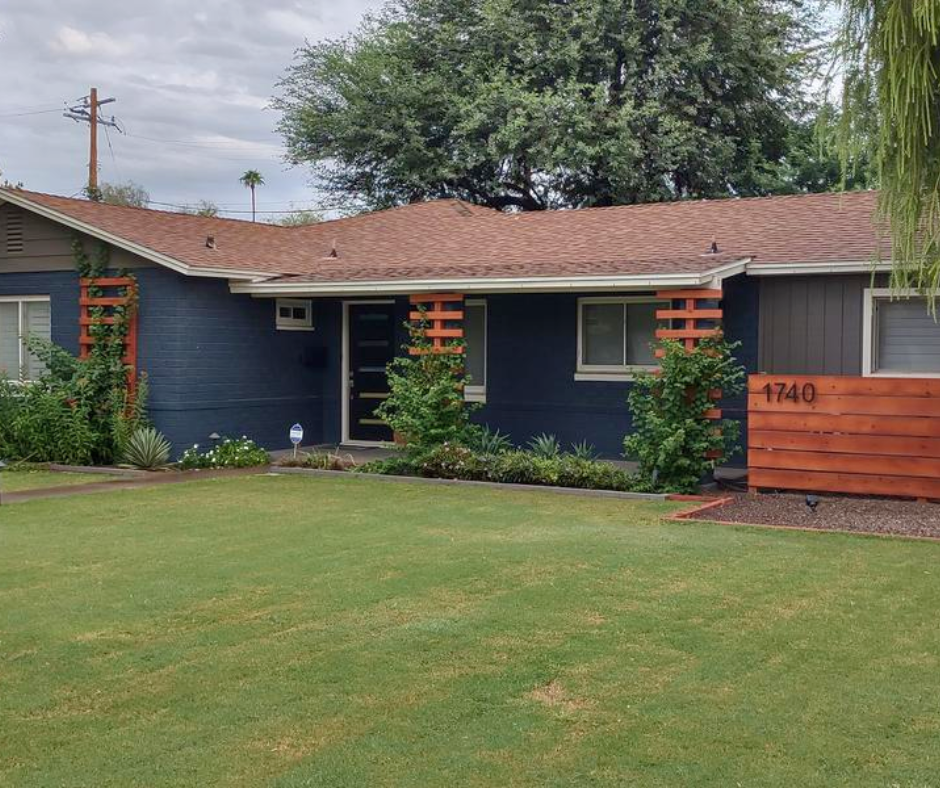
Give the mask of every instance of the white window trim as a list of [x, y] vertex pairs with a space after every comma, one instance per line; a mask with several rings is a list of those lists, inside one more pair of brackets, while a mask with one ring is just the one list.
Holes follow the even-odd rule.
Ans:
[[921, 372], [881, 371], [877, 369], [876, 357], [877, 353], [876, 339], [878, 335], [878, 313], [876, 307], [876, 300], [901, 300], [924, 297], [914, 291], [895, 291], [890, 288], [867, 288], [864, 290], [863, 317], [862, 377], [908, 378], [940, 378], [940, 373], [934, 372]]
[[[483, 353], [484, 381], [488, 380], [488, 308], [486, 299], [467, 299], [464, 306], [483, 307]], [[467, 385], [464, 390], [464, 397], [465, 401], [472, 402], [486, 403], [487, 393], [487, 388], [485, 382], [484, 385]]]
[[585, 364], [583, 360], [583, 308], [585, 304], [635, 304], [648, 303], [668, 305], [669, 302], [654, 296], [621, 296], [615, 297], [596, 296], [579, 298], [577, 313], [577, 362], [574, 380], [579, 382], [590, 381], [612, 382], [633, 381], [637, 372], [651, 372], [658, 369], [659, 365], [595, 365]]
[[[312, 305], [312, 301], [308, 299], [286, 299], [278, 298], [276, 300], [275, 313], [277, 330], [286, 331], [313, 331]], [[283, 318], [279, 315], [281, 307], [294, 308], [304, 308], [306, 311], [306, 318], [302, 320], [298, 320], [293, 318]]]
[[30, 383], [34, 381], [22, 377], [27, 355], [25, 345], [26, 327], [24, 323], [25, 314], [23, 303], [50, 303], [50, 334], [51, 332], [51, 298], [47, 295], [17, 295], [15, 296], [0, 296], [0, 303], [18, 303], [17, 319], [18, 335], [18, 369], [16, 378], [10, 381], [16, 383]]

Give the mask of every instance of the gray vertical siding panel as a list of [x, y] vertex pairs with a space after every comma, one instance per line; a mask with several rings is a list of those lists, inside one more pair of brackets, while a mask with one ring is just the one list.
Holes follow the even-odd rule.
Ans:
[[861, 375], [863, 306], [864, 290], [872, 284], [869, 274], [766, 278], [761, 281], [761, 311], [759, 344], [761, 349], [760, 369], [772, 374], [806, 374]]

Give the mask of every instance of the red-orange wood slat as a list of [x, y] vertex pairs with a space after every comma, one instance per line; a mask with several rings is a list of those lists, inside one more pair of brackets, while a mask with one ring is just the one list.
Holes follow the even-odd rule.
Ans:
[[694, 308], [692, 309], [658, 309], [656, 312], [656, 317], [661, 320], [678, 319], [709, 320], [721, 320], [723, 317], [723, 309], [712, 309]]
[[940, 419], [940, 397], [864, 396], [819, 395], [812, 401], [784, 399], [778, 402], [775, 393], [768, 402], [764, 393], [756, 394], [748, 394], [748, 407], [750, 412], [775, 412], [816, 413], [838, 415], [907, 416], [935, 417]]
[[116, 318], [112, 317], [95, 317], [83, 316], [79, 318], [79, 325], [83, 326], [92, 325], [112, 325], [116, 322]]
[[93, 307], [98, 306], [102, 307], [113, 306], [124, 306], [131, 302], [129, 297], [82, 297], [79, 302], [81, 306], [89, 306]]
[[422, 313], [418, 311], [413, 311], [408, 314], [411, 321], [417, 321], [423, 318], [431, 321], [435, 320], [444, 321], [462, 321], [464, 318], [464, 311], [440, 311], [434, 310], [432, 311], [427, 311], [422, 317]]
[[749, 469], [749, 487], [761, 489], [785, 489], [805, 491], [869, 495], [879, 495], [940, 500], [940, 479], [912, 478], [878, 475], [814, 472], [786, 470]]
[[749, 466], [758, 469], [834, 472], [838, 473], [880, 475], [903, 477], [919, 477], [940, 479], [940, 458], [906, 457], [865, 454], [831, 453], [819, 451], [791, 451], [783, 449], [751, 449], [748, 456]]
[[135, 280], [129, 277], [101, 277], [99, 278], [80, 278], [79, 282], [81, 286], [109, 287], [128, 286], [134, 286]]
[[720, 333], [720, 329], [705, 329], [685, 328], [683, 329], [657, 329], [655, 335], [657, 339], [699, 339], [716, 336]]
[[896, 396], [911, 396], [940, 397], [940, 378], [919, 378], [907, 377], [901, 378], [822, 376], [794, 376], [750, 375], [748, 382], [748, 393], [763, 394], [768, 383], [774, 386], [779, 382], [785, 382], [787, 386], [795, 385], [800, 389], [807, 385], [814, 386], [818, 395], [869, 396], [891, 397]]
[[940, 437], [940, 420], [928, 418], [910, 418], [902, 416], [842, 415], [812, 413], [750, 412], [748, 420], [749, 430], [800, 432], [819, 434], [880, 435], [923, 437]]
[[882, 460], [889, 463], [895, 457], [926, 457], [940, 459], [940, 437], [914, 437], [877, 434], [822, 434], [793, 431], [766, 431], [751, 428], [748, 437], [748, 449], [765, 449], [801, 452], [817, 452], [870, 455], [883, 455]]
[[432, 338], [444, 338], [457, 339], [462, 338], [464, 333], [462, 328], [441, 328], [431, 327], [425, 330], [426, 336]]

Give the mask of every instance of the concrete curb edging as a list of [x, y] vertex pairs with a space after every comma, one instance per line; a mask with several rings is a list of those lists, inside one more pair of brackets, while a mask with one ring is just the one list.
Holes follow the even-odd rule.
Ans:
[[151, 476], [153, 472], [129, 468], [124, 468], [105, 466], [79, 466], [51, 463], [48, 466], [48, 470], [54, 472], [77, 473], [93, 475], [102, 475], [125, 476], [132, 478], [145, 478]]
[[666, 494], [639, 493], [550, 486], [463, 480], [457, 480], [364, 473], [354, 472], [271, 466], [267, 472], [277, 475], [290, 475], [319, 476], [327, 478], [356, 478], [398, 483], [406, 483], [432, 485], [477, 487], [491, 489], [534, 492], [542, 491], [556, 494], [629, 500], [641, 500], [659, 502], [665, 502], [667, 498]]

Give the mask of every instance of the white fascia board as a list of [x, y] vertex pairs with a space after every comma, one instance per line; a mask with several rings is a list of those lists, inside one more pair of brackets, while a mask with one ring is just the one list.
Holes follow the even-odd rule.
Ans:
[[101, 240], [184, 275], [198, 277], [246, 280], [251, 281], [269, 275], [259, 271], [250, 272], [232, 269], [194, 267], [144, 246], [112, 234], [97, 227], [21, 197], [13, 191], [0, 190], [0, 202], [8, 202], [70, 228]]
[[808, 263], [770, 263], [766, 264], [754, 263], [747, 265], [746, 272], [749, 276], [785, 276], [819, 274], [838, 274], [869, 273], [887, 271], [891, 269], [891, 262], [865, 262], [850, 261], [846, 262]]
[[361, 294], [408, 294], [443, 291], [498, 293], [496, 292], [547, 292], [625, 290], [645, 291], [663, 288], [701, 287], [715, 280], [742, 272], [747, 261], [736, 261], [714, 269], [700, 273], [664, 274], [619, 276], [517, 277], [416, 280], [405, 280], [350, 282], [272, 282], [231, 283], [230, 289], [232, 293], [269, 297], [297, 295], [313, 296], [353, 296]]

